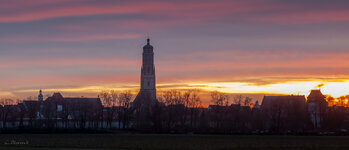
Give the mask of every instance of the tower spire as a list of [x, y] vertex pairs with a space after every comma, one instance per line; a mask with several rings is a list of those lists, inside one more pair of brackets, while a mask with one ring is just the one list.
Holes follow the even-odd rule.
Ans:
[[150, 45], [150, 40], [148, 36], [147, 41], [147, 45]]

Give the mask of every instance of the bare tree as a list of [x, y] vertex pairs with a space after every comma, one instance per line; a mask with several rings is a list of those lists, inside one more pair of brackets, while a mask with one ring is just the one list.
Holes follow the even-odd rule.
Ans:
[[177, 124], [179, 122], [180, 122], [182, 126], [184, 124], [183, 120], [185, 113], [185, 103], [186, 103], [181, 92], [176, 90], [172, 90], [168, 91], [164, 91], [160, 97], [162, 98], [159, 98], [163, 101], [166, 106], [166, 122], [168, 131], [172, 130]]
[[241, 95], [237, 95], [233, 97], [233, 100], [234, 104], [241, 105], [244, 99], [245, 98]]
[[99, 95], [102, 101], [102, 104], [106, 107], [110, 107], [112, 103], [112, 97], [110, 95], [109, 91], [105, 90], [101, 91]]
[[109, 105], [111, 106], [115, 106], [117, 104], [119, 96], [118, 91], [112, 90], [109, 91], [110, 99]]
[[224, 121], [227, 116], [226, 114], [228, 113], [229, 109], [229, 97], [227, 94], [216, 91], [212, 91], [214, 92], [211, 92], [211, 101], [215, 104], [212, 109], [212, 114], [211, 119], [215, 125], [216, 130], [222, 129], [222, 126]]
[[[120, 112], [121, 114], [120, 106], [116, 111], [115, 107], [118, 103], [119, 95], [118, 91], [112, 90], [110, 90], [109, 93], [109, 99], [110, 99], [108, 104], [110, 108], [108, 112], [108, 117], [109, 127], [112, 127], [112, 123], [116, 115], [117, 112], [119, 116]], [[120, 126], [120, 119], [119, 121], [119, 128]]]
[[[119, 100], [119, 108], [122, 108], [121, 113], [120, 112], [121, 116], [123, 125], [123, 129], [124, 128], [128, 127], [130, 116], [131, 115], [129, 110], [131, 102], [131, 100], [133, 96], [134, 95], [130, 92], [132, 91], [124, 91], [119, 94], [118, 102]], [[120, 128], [120, 124], [119, 123], [119, 126]], [[118, 122], [120, 123], [120, 121]]]
[[14, 103], [13, 99], [5, 98], [4, 98], [0, 100], [0, 103], [3, 107], [3, 109], [1, 109], [1, 113], [2, 117], [0, 117], [4, 120], [2, 120], [3, 124], [3, 128], [7, 128], [7, 125], [8, 119], [9, 121], [13, 112], [12, 108], [9, 106], [11, 105], [15, 104]]
[[247, 96], [244, 98], [243, 104], [244, 102], [244, 106], [249, 106], [251, 104], [252, 98], [251, 98]]
[[229, 104], [229, 96], [227, 94], [216, 91], [212, 91], [214, 92], [211, 92], [211, 99], [212, 103], [213, 103], [218, 106], [225, 106], [223, 105], [228, 106]]
[[7, 105], [13, 105], [17, 104], [17, 101], [10, 98], [3, 98], [1, 99], [0, 100], [0, 105], [4, 106]]
[[190, 114], [190, 127], [193, 128], [193, 126], [197, 126], [199, 116], [197, 115], [199, 115], [198, 112], [199, 114], [198, 108], [201, 107], [201, 103], [202, 103], [199, 95], [198, 90], [191, 90], [190, 92], [189, 103], [188, 108], [189, 106]]
[[32, 100], [33, 101], [38, 100], [38, 97], [36, 96], [29, 96], [25, 99], [28, 100]]
[[[119, 96], [117, 91], [113, 90], [107, 91], [109, 90], [104, 90], [100, 92], [100, 97], [104, 106], [106, 107], [106, 112], [107, 114], [106, 119], [107, 125], [110, 129], [112, 126], [112, 122], [115, 115], [116, 110], [115, 110], [114, 106], [119, 102], [118, 99]], [[122, 110], [119, 110], [119, 115], [121, 111]], [[120, 120], [118, 121], [120, 122]], [[118, 124], [120, 125], [120, 123]], [[103, 116], [102, 117], [103, 119]]]

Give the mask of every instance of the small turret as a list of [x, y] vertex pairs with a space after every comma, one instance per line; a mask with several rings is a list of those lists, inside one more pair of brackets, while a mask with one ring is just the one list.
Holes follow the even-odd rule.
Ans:
[[42, 102], [43, 101], [43, 97], [42, 90], [40, 89], [38, 97], [38, 101]]
[[147, 43], [143, 48], [143, 50], [151, 50], [151, 53], [153, 51], [153, 47], [154, 46], [150, 45], [150, 40], [151, 39], [147, 38]]

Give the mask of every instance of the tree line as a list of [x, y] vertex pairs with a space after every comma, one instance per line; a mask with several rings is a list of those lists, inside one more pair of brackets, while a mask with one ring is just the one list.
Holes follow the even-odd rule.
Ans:
[[[186, 133], [190, 132], [199, 133], [221, 133], [230, 134], [249, 133], [253, 134], [266, 133], [291, 133], [300, 134], [315, 131], [308, 114], [306, 106], [298, 107], [301, 106], [295, 103], [290, 105], [280, 101], [271, 104], [272, 108], [266, 109], [252, 107], [252, 98], [247, 96], [239, 95], [232, 96], [228, 94], [216, 91], [210, 92], [210, 104], [208, 108], [203, 106], [199, 90], [171, 90], [159, 92], [157, 97], [158, 103], [151, 105], [151, 112], [138, 119], [132, 102], [135, 96], [129, 91], [104, 90], [99, 93], [99, 97], [104, 107], [100, 109], [94, 109], [89, 105], [82, 105], [77, 103], [67, 104], [75, 106], [65, 110], [63, 105], [63, 121], [66, 125], [69, 120], [69, 114], [73, 114], [74, 118], [79, 119], [76, 128], [84, 129], [88, 123], [90, 129], [115, 129], [116, 125], [118, 130], [132, 130], [156, 133]], [[348, 109], [344, 108], [329, 107], [324, 115], [324, 122], [320, 130], [327, 131], [340, 131], [349, 129], [348, 116]], [[10, 99], [2, 99], [1, 103], [2, 107], [0, 117], [3, 124], [20, 119], [18, 116], [12, 115], [16, 110], [6, 106], [14, 105], [17, 102]], [[35, 119], [38, 117], [35, 108], [29, 109], [30, 127], [34, 127]], [[50, 106], [43, 111], [43, 115], [53, 118], [55, 113], [51, 111], [54, 106]], [[57, 127], [57, 122], [45, 118], [48, 121], [47, 128], [53, 128]], [[100, 125], [101, 121], [107, 125]]]

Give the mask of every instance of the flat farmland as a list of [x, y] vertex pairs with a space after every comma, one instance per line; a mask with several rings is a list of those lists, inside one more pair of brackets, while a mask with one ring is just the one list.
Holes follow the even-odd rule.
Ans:
[[159, 149], [198, 150], [208, 150], [215, 149], [226, 150], [230, 149], [249, 150], [255, 149], [262, 150], [316, 150], [321, 149], [326, 150], [349, 149], [349, 136], [276, 136], [238, 135], [208, 135], [158, 134], [0, 134], [0, 150], [34, 150], [55, 149], [59, 150], [96, 149], [144, 149], [155, 150]]

